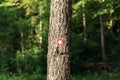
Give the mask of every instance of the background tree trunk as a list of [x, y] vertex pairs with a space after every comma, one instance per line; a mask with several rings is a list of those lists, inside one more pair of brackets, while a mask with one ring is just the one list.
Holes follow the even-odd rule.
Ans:
[[104, 28], [102, 18], [102, 14], [100, 14], [100, 22], [101, 34], [101, 44], [102, 54], [103, 62], [107, 61], [106, 60], [105, 49], [104, 34]]
[[82, 3], [82, 9], [83, 13], [82, 11], [83, 22], [84, 34], [84, 44], [86, 45], [87, 38], [86, 27], [86, 19], [85, 6], [85, 0], [83, 0]]
[[[48, 43], [48, 47], [47, 64], [47, 80], [70, 80], [70, 41], [71, 37], [70, 36], [71, 34], [70, 29], [71, 13], [71, 0], [51, 0], [50, 15], [50, 23], [49, 32]], [[59, 39], [63, 41], [63, 43], [61, 45], [57, 44], [57, 42]]]

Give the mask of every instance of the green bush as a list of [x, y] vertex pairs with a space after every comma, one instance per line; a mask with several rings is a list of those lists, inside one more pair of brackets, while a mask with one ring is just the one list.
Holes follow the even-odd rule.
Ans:
[[7, 74], [8, 75], [4, 74], [0, 74], [0, 80], [46, 80], [46, 76], [45, 76], [38, 74], [35, 73], [31, 75], [26, 74], [16, 75], [9, 75]]

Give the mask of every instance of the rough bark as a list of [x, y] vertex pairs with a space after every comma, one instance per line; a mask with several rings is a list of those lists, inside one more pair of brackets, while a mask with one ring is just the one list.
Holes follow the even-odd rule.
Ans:
[[[70, 38], [71, 40], [70, 33], [71, 33], [70, 30], [71, 13], [71, 0], [51, 0], [50, 15], [50, 22], [48, 40], [48, 47], [47, 64], [47, 80], [70, 80]], [[59, 39], [61, 39], [65, 42], [61, 45], [58, 45], [56, 41]]]

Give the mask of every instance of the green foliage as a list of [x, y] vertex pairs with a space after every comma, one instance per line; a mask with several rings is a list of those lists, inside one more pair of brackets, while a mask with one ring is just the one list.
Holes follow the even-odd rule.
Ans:
[[[84, 0], [86, 1], [85, 6], [86, 22], [86, 26], [87, 40], [85, 46], [84, 43], [84, 29], [82, 23], [83, 25], [82, 16], [82, 12], [83, 14], [82, 7], [82, 1], [76, 0], [77, 1], [73, 1], [73, 5], [72, 26], [72, 33], [73, 31], [72, 38], [72, 47], [71, 51], [72, 53], [71, 60], [71, 65], [72, 73], [79, 73], [83, 71], [84, 72], [81, 68], [81, 64], [83, 63], [100, 62], [102, 61], [101, 49], [100, 30], [100, 26], [99, 15], [102, 14], [103, 22], [105, 30], [105, 48], [107, 57], [107, 61], [113, 63], [117, 64], [118, 66], [119, 62], [118, 62], [119, 57], [118, 57], [120, 52], [118, 48], [119, 44], [120, 44], [119, 41], [120, 38], [118, 25], [120, 18], [119, 20], [118, 11], [117, 9], [116, 11], [119, 1], [116, 2], [111, 0], [109, 1], [104, 0], [100, 1], [94, 0]], [[108, 29], [110, 23], [109, 23], [111, 18], [113, 19], [113, 24], [111, 29]], [[112, 14], [112, 18], [111, 16], [110, 18], [110, 14]], [[117, 18], [115, 17], [116, 15], [117, 17]], [[105, 24], [107, 23], [108, 25]]]
[[[28, 1], [24, 0], [18, 4], [16, 4], [12, 1], [7, 1], [0, 4], [0, 14], [1, 12], [0, 19], [0, 39], [3, 39], [1, 40], [0, 41], [1, 45], [0, 46], [0, 72], [5, 73], [8, 71], [9, 72], [22, 74], [23, 72], [26, 73], [32, 74], [33, 72], [37, 72], [42, 73], [40, 74], [46, 73], [46, 64], [47, 42], [48, 20], [48, 13], [46, 14], [45, 12], [50, 10], [47, 10], [49, 9], [44, 10], [44, 8], [41, 9], [39, 6], [40, 5], [42, 1], [40, 0], [33, 1], [31, 2]], [[44, 21], [41, 27], [42, 27], [42, 30], [40, 32], [40, 22], [43, 21]], [[43, 13], [41, 15], [41, 10], [43, 10], [44, 12], [44, 14]], [[43, 0], [44, 4], [49, 5], [44, 1]], [[44, 15], [45, 15], [47, 15], [47, 18], [44, 18]], [[42, 37], [41, 43], [40, 42], [40, 37]], [[43, 67], [45, 68], [42, 68]]]
[[26, 74], [18, 75], [20, 76], [6, 74], [5, 76], [5, 74], [1, 74], [0, 77], [1, 80], [46, 80], [46, 76], [41, 75], [36, 73], [35, 73], [31, 75]]

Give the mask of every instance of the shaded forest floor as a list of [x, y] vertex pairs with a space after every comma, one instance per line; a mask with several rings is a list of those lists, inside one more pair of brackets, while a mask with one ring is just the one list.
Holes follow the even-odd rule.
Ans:
[[[71, 80], [120, 80], [120, 73], [105, 73], [99, 74], [93, 73], [89, 74], [91, 73], [88, 74], [74, 75], [71, 76]], [[14, 75], [0, 74], [0, 80], [46, 80], [46, 76], [45, 75], [41, 75], [37, 73], [36, 75], [36, 73], [31, 75], [23, 74], [22, 74], [18, 76], [19, 75]]]
[[73, 75], [71, 79], [72, 80], [120, 80], [120, 73], [105, 73], [99, 74], [93, 73], [89, 74], [91, 73], [87, 74], [81, 75]]

